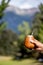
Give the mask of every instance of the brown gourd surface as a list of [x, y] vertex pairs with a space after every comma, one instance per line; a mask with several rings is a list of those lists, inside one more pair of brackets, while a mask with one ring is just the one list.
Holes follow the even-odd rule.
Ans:
[[[25, 47], [32, 49], [36, 46], [34, 44], [30, 42], [28, 35], [25, 39]], [[33, 40], [35, 39], [33, 38], [32, 38]]]

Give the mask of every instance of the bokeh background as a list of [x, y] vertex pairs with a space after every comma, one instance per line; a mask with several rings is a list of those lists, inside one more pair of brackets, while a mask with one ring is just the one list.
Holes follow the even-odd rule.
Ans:
[[43, 0], [0, 0], [0, 65], [21, 65], [19, 64], [24, 65], [33, 65], [31, 64], [36, 65], [41, 65], [42, 64], [43, 65], [43, 51], [41, 52], [33, 50], [27, 49], [24, 45], [25, 36], [28, 35], [32, 34], [33, 31], [33, 36], [38, 40], [43, 43]]

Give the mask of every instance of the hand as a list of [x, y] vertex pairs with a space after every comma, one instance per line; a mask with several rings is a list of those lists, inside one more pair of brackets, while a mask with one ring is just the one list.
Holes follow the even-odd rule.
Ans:
[[32, 40], [31, 38], [30, 42], [34, 43], [37, 47], [36, 46], [35, 50], [42, 51], [43, 51], [43, 44], [37, 40], [36, 39]]

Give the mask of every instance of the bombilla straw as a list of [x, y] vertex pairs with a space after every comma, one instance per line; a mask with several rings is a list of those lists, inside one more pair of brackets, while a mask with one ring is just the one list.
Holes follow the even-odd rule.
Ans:
[[33, 35], [33, 31], [32, 34], [30, 35]]

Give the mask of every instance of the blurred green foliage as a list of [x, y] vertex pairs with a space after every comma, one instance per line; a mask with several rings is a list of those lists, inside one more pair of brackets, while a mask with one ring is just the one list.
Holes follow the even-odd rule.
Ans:
[[4, 14], [4, 11], [8, 5], [8, 3], [11, 1], [9, 0], [6, 1], [8, 2], [5, 2], [6, 0], [2, 0], [0, 6], [0, 18], [1, 20]]
[[41, 41], [42, 43], [43, 41], [43, 4], [40, 4], [39, 7], [39, 12], [35, 14], [35, 16], [34, 20], [32, 24], [32, 28], [33, 34], [36, 38], [37, 39]]
[[0, 54], [3, 55], [14, 55], [15, 51], [13, 51], [17, 48], [14, 47], [16, 46], [13, 42], [13, 41], [17, 41], [18, 36], [16, 36], [18, 35], [10, 30], [4, 30], [1, 35], [0, 38]]
[[22, 47], [24, 43], [25, 37], [26, 35], [30, 34], [30, 30], [31, 30], [28, 22], [24, 21], [23, 22], [23, 23], [18, 26], [18, 31], [20, 32], [18, 38], [18, 40], [19, 44], [17, 44], [21, 46], [19, 47]]
[[[19, 35], [18, 35], [18, 45], [17, 46], [19, 47], [19, 49], [17, 54], [19, 53], [20, 57], [19, 58], [23, 58], [25, 55], [26, 57], [30, 57], [31, 56], [31, 51], [24, 46], [24, 41], [26, 36], [30, 34], [31, 30], [28, 22], [25, 21], [23, 21], [23, 23], [18, 25], [18, 31], [19, 31]], [[18, 58], [18, 57], [17, 58]]]
[[18, 31], [20, 32], [19, 36], [19, 40], [20, 38], [22, 42], [23, 41], [26, 35], [30, 34], [31, 29], [30, 28], [29, 23], [25, 21], [23, 21], [23, 23], [18, 26]]
[[5, 30], [7, 24], [5, 22], [1, 22], [3, 23], [0, 23], [0, 35], [4, 29]]

